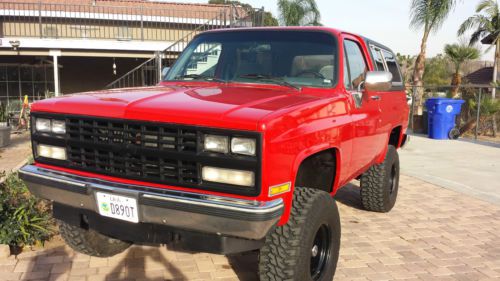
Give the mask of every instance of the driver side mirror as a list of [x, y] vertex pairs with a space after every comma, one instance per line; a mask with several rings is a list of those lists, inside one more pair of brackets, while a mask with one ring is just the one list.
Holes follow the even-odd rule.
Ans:
[[385, 71], [370, 71], [366, 73], [364, 84], [364, 87], [367, 92], [380, 92], [389, 91], [392, 87], [392, 81], [393, 77], [392, 73]]

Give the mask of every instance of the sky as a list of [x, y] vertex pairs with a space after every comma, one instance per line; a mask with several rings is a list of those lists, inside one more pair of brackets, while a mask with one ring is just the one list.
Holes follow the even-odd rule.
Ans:
[[[321, 21], [324, 26], [336, 28], [365, 36], [381, 43], [402, 54], [409, 55], [418, 55], [423, 30], [414, 30], [409, 27], [409, 11], [411, 0], [316, 0], [321, 14]], [[437, 33], [432, 34], [428, 41], [427, 52], [428, 58], [443, 52], [445, 44], [458, 43], [457, 30], [463, 21], [474, 14], [476, 6], [480, 0], [461, 0], [442, 27]], [[255, 7], [264, 7], [266, 11], [272, 12], [274, 16], [278, 15], [276, 0], [240, 0], [240, 2], [247, 3]], [[171, 0], [176, 2], [195, 3], [205, 3], [209, 0]], [[493, 60], [493, 50], [482, 55], [482, 60]], [[482, 47], [484, 53], [487, 47]]]

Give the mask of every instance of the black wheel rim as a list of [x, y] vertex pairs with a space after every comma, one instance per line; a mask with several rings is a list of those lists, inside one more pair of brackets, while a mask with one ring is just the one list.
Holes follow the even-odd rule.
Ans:
[[390, 194], [392, 195], [394, 192], [396, 188], [397, 182], [397, 175], [396, 166], [392, 164], [391, 171], [389, 182], [390, 186]]
[[319, 280], [323, 273], [330, 257], [330, 250], [331, 232], [329, 226], [324, 224], [319, 227], [316, 233], [311, 250], [311, 254], [310, 269], [312, 280]]

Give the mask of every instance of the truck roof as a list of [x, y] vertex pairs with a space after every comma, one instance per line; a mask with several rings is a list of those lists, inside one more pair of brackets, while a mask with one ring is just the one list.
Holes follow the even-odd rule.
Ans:
[[338, 34], [344, 33], [343, 31], [336, 29], [328, 27], [318, 26], [271, 26], [267, 27], [246, 27], [230, 29], [216, 29], [203, 32], [203, 33], [222, 32], [228, 32], [247, 31], [270, 30], [296, 30], [301, 31], [299, 30], [316, 31], [326, 31], [331, 33]]
[[225, 32], [251, 31], [266, 30], [280, 30], [313, 31], [323, 31], [338, 35], [345, 33], [346, 34], [350, 34], [358, 37], [363, 40], [368, 44], [372, 44], [392, 52], [392, 50], [388, 47], [383, 44], [377, 42], [377, 41], [373, 40], [361, 35], [349, 32], [334, 28], [321, 26], [271, 26], [269, 27], [248, 27], [229, 29], [217, 29], [206, 31], [202, 33]]

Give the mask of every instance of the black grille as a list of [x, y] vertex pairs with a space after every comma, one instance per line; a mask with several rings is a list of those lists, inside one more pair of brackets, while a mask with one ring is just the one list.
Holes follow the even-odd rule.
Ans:
[[71, 118], [67, 118], [67, 134], [69, 139], [95, 144], [125, 145], [130, 146], [172, 151], [183, 151], [196, 152], [197, 146], [197, 134], [196, 130], [191, 130], [168, 127], [164, 127], [156, 125], [147, 125], [135, 123], [129, 123], [122, 121], [90, 120]]
[[196, 153], [197, 147], [197, 131], [163, 126], [147, 125], [123, 121], [91, 120], [72, 118], [67, 118], [67, 138], [69, 142], [68, 149], [68, 159], [73, 166], [77, 166], [83, 169], [108, 174], [121, 176], [126, 175], [130, 177], [152, 181], [171, 182], [198, 184], [200, 179], [196, 162], [177, 160], [155, 155], [147, 155], [136, 148], [160, 151], [173, 151], [189, 153]]
[[[162, 123], [71, 115], [53, 114], [32, 112], [32, 118], [51, 118], [66, 121], [66, 135], [62, 136], [53, 134], [32, 132], [33, 147], [36, 148], [38, 143], [66, 147], [68, 159], [67, 161], [38, 157], [34, 149], [36, 162], [100, 174], [141, 181], [203, 189], [252, 196], [259, 194], [260, 189], [261, 137], [259, 133]], [[202, 148], [202, 134], [214, 134], [255, 138], [257, 142], [257, 156], [253, 157], [237, 155], [228, 155], [204, 152]], [[210, 166], [246, 170], [255, 172], [256, 186], [252, 188], [201, 181], [201, 166]]]
[[164, 181], [170, 182], [177, 181], [181, 183], [188, 183], [199, 184], [199, 179], [196, 162], [186, 161], [171, 160], [160, 157], [155, 157], [139, 155], [125, 152], [112, 152], [89, 148], [85, 148], [73, 145], [68, 146], [68, 158], [71, 162], [73, 166], [81, 167], [82, 169], [95, 171], [101, 173], [145, 179], [145, 180]]

